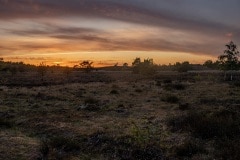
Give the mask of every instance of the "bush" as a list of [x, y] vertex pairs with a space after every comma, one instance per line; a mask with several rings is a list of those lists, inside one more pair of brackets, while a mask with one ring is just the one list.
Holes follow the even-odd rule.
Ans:
[[206, 152], [204, 148], [203, 144], [202, 144], [198, 141], [194, 140], [196, 139], [190, 138], [192, 139], [186, 139], [184, 143], [180, 145], [175, 148], [175, 152], [178, 157], [187, 157], [191, 158], [193, 155]]
[[118, 94], [120, 93], [116, 90], [115, 89], [111, 90], [110, 94]]
[[174, 84], [168, 83], [170, 84], [166, 84], [164, 87], [164, 89], [169, 90], [173, 90], [171, 89], [178, 90], [183, 90], [187, 87], [185, 85], [178, 83], [180, 84]]
[[89, 97], [85, 99], [84, 103], [87, 104], [98, 104], [99, 102], [99, 100], [91, 97]]
[[168, 94], [162, 97], [162, 101], [170, 103], [175, 103], [179, 102], [179, 99], [176, 95]]
[[139, 93], [144, 92], [140, 89], [136, 89], [135, 92]]
[[168, 119], [168, 125], [171, 126], [173, 131], [181, 130], [190, 131], [195, 137], [199, 137], [205, 139], [217, 138], [228, 137], [232, 137], [238, 135], [239, 135], [240, 129], [240, 120], [239, 115], [234, 115], [234, 113], [229, 112], [226, 110], [221, 110], [223, 111], [218, 111], [213, 113], [204, 111], [191, 111], [186, 114], [187, 115], [175, 116], [171, 117], [173, 118]]
[[79, 150], [80, 149], [80, 145], [77, 140], [74, 140], [76, 139], [69, 137], [58, 136], [51, 138], [49, 141], [49, 145], [53, 148], [57, 149], [58, 150], [62, 150], [66, 152], [75, 151]]
[[0, 128], [11, 128], [13, 126], [12, 123], [4, 119], [0, 118]]
[[168, 84], [168, 83], [172, 83], [172, 80], [170, 79], [167, 79], [163, 80], [163, 83]]
[[224, 138], [225, 139], [218, 140], [215, 142], [215, 146], [217, 150], [217, 153], [216, 151], [215, 156], [218, 158], [216, 159], [221, 159], [236, 160], [240, 159], [240, 142], [239, 138], [234, 139]]
[[181, 110], [185, 110], [189, 109], [189, 103], [179, 103], [179, 109]]

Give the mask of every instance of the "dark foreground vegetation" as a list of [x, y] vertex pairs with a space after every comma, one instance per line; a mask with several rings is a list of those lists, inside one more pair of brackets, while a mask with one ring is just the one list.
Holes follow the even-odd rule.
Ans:
[[[82, 159], [88, 159], [145, 160], [178, 159], [239, 159], [240, 133], [240, 86], [238, 80], [230, 81], [224, 80], [224, 74], [220, 72], [215, 73], [207, 72], [197, 73], [159, 72], [153, 75], [145, 75], [133, 74], [127, 71], [121, 72], [98, 72], [86, 73], [79, 71], [72, 71], [68, 73], [63, 70], [56, 72], [47, 71], [42, 78], [36, 69], [23, 74], [17, 73], [13, 75], [8, 72], [1, 72], [0, 101], [0, 159]], [[233, 76], [238, 77], [237, 73]]]

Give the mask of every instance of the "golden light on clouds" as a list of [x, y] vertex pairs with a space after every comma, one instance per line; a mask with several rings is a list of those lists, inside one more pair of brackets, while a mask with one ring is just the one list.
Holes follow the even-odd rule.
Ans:
[[[238, 5], [240, 3], [235, 0], [231, 9], [224, 13], [219, 5], [206, 5], [201, 1], [193, 1], [188, 0], [183, 2], [184, 5], [177, 5], [172, 1], [158, 1], [151, 3], [144, 1], [128, 0], [96, 1], [91, 0], [85, 1], [63, 1], [55, 0], [47, 1], [37, 0], [33, 1], [24, 0], [20, 1], [0, 1], [3, 8], [0, 15], [0, 56], [7, 60], [16, 61], [22, 61], [26, 63], [38, 64], [42, 61], [46, 61], [50, 65], [58, 64], [72, 66], [74, 61], [89, 60], [95, 61], [95, 66], [106, 65], [120, 64], [125, 62], [130, 63], [135, 57], [148, 58], [153, 58], [156, 64], [164, 64], [173, 63], [186, 60], [192, 63], [201, 63], [206, 60], [216, 58], [223, 50], [225, 44], [230, 40], [234, 40], [238, 46], [239, 40], [240, 27], [238, 21], [239, 17], [235, 16], [239, 12]], [[223, 0], [210, 3], [227, 4]], [[205, 14], [211, 11], [211, 15]], [[208, 6], [217, 7], [213, 9]]]
[[90, 60], [94, 62], [93, 66], [97, 67], [108, 66], [112, 66], [116, 64], [122, 65], [124, 63], [128, 63], [130, 66], [136, 57], [140, 57], [142, 59], [153, 58], [155, 64], [164, 64], [168, 65], [169, 63], [173, 64], [177, 62], [189, 61], [193, 63], [203, 63], [207, 60], [210, 59], [214, 59], [216, 58], [212, 56], [208, 56], [196, 55], [188, 53], [170, 52], [148, 51], [104, 51], [100, 52], [75, 52], [61, 53], [60, 55], [52, 54], [43, 55], [41, 54], [36, 54], [32, 57], [29, 57], [25, 55], [23, 56], [18, 56], [14, 57], [8, 56], [4, 56], [5, 61], [16, 61], [14, 62], [24, 61], [25, 63], [38, 65], [39, 63], [44, 62], [48, 65], [74, 66], [75, 65], [79, 64], [81, 61], [86, 60]]

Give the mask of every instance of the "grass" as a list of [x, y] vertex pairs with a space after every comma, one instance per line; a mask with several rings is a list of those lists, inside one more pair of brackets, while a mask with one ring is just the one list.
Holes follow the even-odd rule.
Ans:
[[[109, 72], [107, 76], [112, 81], [101, 81], [103, 76], [93, 74], [85, 75], [74, 76], [74, 72], [69, 75], [68, 81], [75, 83], [47, 85], [24, 85], [22, 81], [24, 77], [19, 78], [23, 86], [16, 86], [17, 78], [13, 85], [0, 87], [0, 157], [11, 159], [22, 159], [62, 159], [66, 160], [77, 159], [123, 159], [127, 160], [166, 159], [239, 159], [240, 133], [239, 87], [231, 84], [218, 81], [212, 82], [201, 75], [201, 79], [193, 83], [190, 81], [196, 76], [187, 73], [185, 77], [176, 73], [160, 73], [155, 77], [142, 77], [125, 73], [117, 74]], [[54, 78], [46, 75], [44, 80], [51, 81], [47, 78]], [[33, 74], [29, 74], [29, 84]], [[83, 105], [84, 110], [78, 108]], [[7, 83], [12, 83], [10, 78]]]

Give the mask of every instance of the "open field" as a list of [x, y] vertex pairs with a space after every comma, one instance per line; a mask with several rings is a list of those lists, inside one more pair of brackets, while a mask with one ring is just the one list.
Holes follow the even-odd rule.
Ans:
[[227, 83], [222, 81], [222, 77], [217, 73], [189, 73], [163, 72], [151, 77], [146, 77], [128, 72], [100, 72], [88, 73], [76, 72], [69, 75], [57, 74], [47, 74], [41, 82], [36, 73], [28, 73], [12, 75], [8, 73], [1, 73], [0, 100], [0, 159], [36, 159], [41, 160], [52, 159], [75, 160], [107, 160], [150, 160], [173, 159], [240, 159], [240, 140], [240, 85], [236, 82]]

